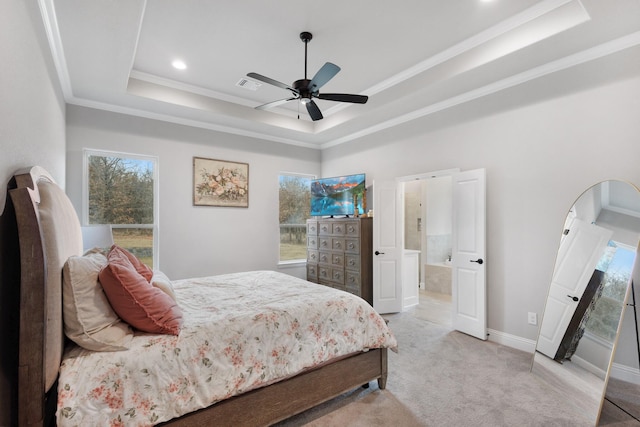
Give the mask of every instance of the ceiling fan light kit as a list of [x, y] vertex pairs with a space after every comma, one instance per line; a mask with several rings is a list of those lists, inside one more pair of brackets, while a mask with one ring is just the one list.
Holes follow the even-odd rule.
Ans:
[[307, 77], [307, 44], [313, 37], [310, 32], [302, 32], [299, 37], [305, 45], [305, 72], [304, 79], [297, 80], [290, 86], [257, 73], [252, 72], [247, 74], [248, 77], [255, 79], [292, 92], [292, 97], [274, 101], [254, 107], [257, 109], [263, 110], [275, 107], [283, 104], [289, 101], [298, 100], [305, 105], [310, 116], [313, 121], [321, 120], [323, 116], [319, 108], [312, 98], [315, 98], [339, 102], [343, 102], [364, 104], [368, 101], [368, 96], [351, 94], [335, 93], [320, 93], [319, 89], [329, 81], [340, 71], [340, 67], [332, 63], [328, 62], [324, 64], [310, 81]]

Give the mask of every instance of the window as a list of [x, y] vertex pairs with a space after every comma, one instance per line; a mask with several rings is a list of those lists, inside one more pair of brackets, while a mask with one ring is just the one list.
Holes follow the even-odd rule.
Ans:
[[636, 254], [634, 248], [617, 242], [610, 241], [606, 251], [596, 268], [605, 272], [601, 296], [598, 298], [586, 324], [586, 330], [612, 344], [615, 340], [618, 324], [631, 275]]
[[280, 237], [280, 262], [298, 262], [306, 260], [306, 219], [310, 218], [310, 182], [316, 176], [295, 174], [281, 173], [279, 176], [279, 215]]
[[157, 159], [153, 157], [119, 153], [84, 150], [83, 221], [85, 225], [111, 224], [114, 242], [133, 253], [144, 263], [153, 268], [158, 263], [157, 246], [157, 202], [158, 198]]

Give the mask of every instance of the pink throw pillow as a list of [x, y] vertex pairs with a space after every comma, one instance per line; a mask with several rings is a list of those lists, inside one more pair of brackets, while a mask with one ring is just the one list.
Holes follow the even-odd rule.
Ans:
[[143, 276], [147, 281], [147, 282], [151, 282], [153, 275], [153, 270], [145, 264], [140, 261], [137, 257], [127, 250], [119, 246], [114, 244], [109, 251], [118, 251], [125, 255], [129, 260], [137, 272]]
[[112, 307], [119, 317], [138, 330], [146, 332], [178, 335], [182, 325], [182, 313], [176, 302], [159, 289], [152, 286], [146, 278], [136, 270], [130, 259], [123, 250], [114, 245], [107, 256], [108, 264], [100, 271], [99, 280]]

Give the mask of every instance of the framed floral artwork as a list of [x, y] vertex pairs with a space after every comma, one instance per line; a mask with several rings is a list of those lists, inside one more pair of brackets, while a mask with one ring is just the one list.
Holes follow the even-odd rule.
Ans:
[[193, 157], [193, 205], [200, 206], [241, 207], [248, 208], [248, 202], [249, 164], [243, 163], [213, 159]]

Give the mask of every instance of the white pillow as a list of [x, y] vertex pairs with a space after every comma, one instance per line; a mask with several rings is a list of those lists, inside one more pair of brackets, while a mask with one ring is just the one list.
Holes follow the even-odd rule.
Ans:
[[165, 293], [169, 296], [176, 302], [175, 292], [172, 284], [169, 278], [162, 272], [158, 270], [153, 270], [153, 275], [151, 281], [152, 286], [156, 287]]
[[71, 256], [66, 262], [63, 268], [63, 306], [64, 328], [65, 334], [77, 344], [87, 349], [97, 351], [116, 351], [125, 350], [129, 348], [133, 334], [131, 327], [120, 319], [112, 308], [98, 280], [98, 276], [102, 268], [107, 265], [107, 258], [102, 254], [100, 249], [93, 249], [81, 256]]

